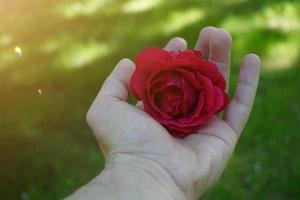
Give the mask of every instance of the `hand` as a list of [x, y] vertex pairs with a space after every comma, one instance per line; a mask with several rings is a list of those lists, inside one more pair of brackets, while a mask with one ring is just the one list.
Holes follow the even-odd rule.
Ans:
[[[252, 107], [258, 82], [260, 61], [257, 55], [249, 54], [245, 58], [240, 71], [239, 81], [234, 96], [225, 112], [223, 117], [215, 117], [205, 126], [196, 133], [188, 136], [183, 139], [178, 139], [169, 135], [165, 128], [143, 111], [141, 103], [136, 107], [127, 103], [129, 82], [135, 69], [134, 63], [127, 59], [122, 59], [104, 83], [101, 90], [92, 105], [87, 115], [87, 120], [106, 158], [106, 170], [110, 169], [113, 173], [117, 173], [128, 174], [128, 178], [134, 174], [130, 171], [146, 175], [137, 181], [136, 185], [148, 181], [151, 187], [145, 188], [143, 192], [153, 195], [156, 191], [168, 196], [160, 199], [196, 199], [204, 193], [221, 175], [234, 149], [238, 139], [246, 123]], [[223, 30], [212, 27], [207, 27], [201, 31], [200, 36], [194, 48], [202, 52], [203, 57], [216, 63], [229, 85], [229, 79], [231, 48], [232, 39], [229, 33]], [[174, 38], [166, 45], [165, 50], [184, 50], [187, 46], [185, 40], [178, 38]], [[120, 172], [124, 169], [124, 173]]]

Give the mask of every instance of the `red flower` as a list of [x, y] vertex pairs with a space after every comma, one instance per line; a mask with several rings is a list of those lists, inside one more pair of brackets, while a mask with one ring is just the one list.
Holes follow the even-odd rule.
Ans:
[[197, 131], [200, 126], [204, 125], [217, 113], [223, 110], [228, 105], [228, 96], [225, 92], [226, 83], [224, 78], [218, 70], [216, 65], [212, 62], [201, 59], [201, 55], [199, 51], [190, 50], [169, 52], [159, 48], [150, 48], [143, 51], [139, 54], [136, 60], [136, 69], [131, 80], [131, 90], [134, 96], [143, 102], [144, 110], [160, 123], [166, 127], [170, 134], [176, 137], [183, 137]]

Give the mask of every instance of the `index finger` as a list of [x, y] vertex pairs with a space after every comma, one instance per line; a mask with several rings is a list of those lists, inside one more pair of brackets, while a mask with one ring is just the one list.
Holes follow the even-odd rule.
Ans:
[[198, 40], [196, 44], [195, 49], [200, 51], [202, 54], [202, 58], [210, 60], [216, 64], [220, 72], [221, 72], [225, 79], [227, 84], [226, 83], [227, 87], [228, 90], [229, 80], [230, 67], [231, 53], [231, 49], [232, 39], [230, 33], [222, 29], [218, 29], [214, 27], [205, 27], [200, 33]]

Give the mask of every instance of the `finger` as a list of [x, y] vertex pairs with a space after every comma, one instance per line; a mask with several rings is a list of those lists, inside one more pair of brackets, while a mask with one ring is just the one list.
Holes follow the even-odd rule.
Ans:
[[195, 49], [200, 51], [204, 59], [208, 59], [214, 62], [217, 66], [220, 72], [221, 72], [225, 79], [227, 84], [226, 85], [228, 90], [229, 82], [230, 67], [231, 53], [231, 49], [232, 39], [230, 34], [226, 31], [222, 29], [218, 29], [214, 27], [209, 26], [209, 27], [204, 28], [200, 33], [199, 37], [196, 43]]
[[213, 61], [217, 66], [219, 70], [225, 79], [227, 88], [228, 90], [229, 83], [230, 65], [231, 55], [231, 51], [232, 39], [230, 33], [222, 29], [217, 29], [211, 33], [209, 41], [209, 60]]
[[224, 120], [235, 132], [239, 136], [245, 125], [247, 121], [253, 105], [254, 100], [256, 93], [259, 78], [260, 64], [260, 60], [258, 56], [254, 54], [248, 54], [245, 58], [240, 70], [239, 81], [235, 93], [233, 100], [230, 103], [224, 115]]
[[174, 37], [176, 38], [171, 39], [167, 44], [164, 49], [168, 51], [174, 51], [185, 50], [187, 47], [187, 43], [184, 39], [179, 37]]
[[227, 63], [230, 61], [231, 49], [232, 40], [231, 35], [230, 33], [223, 29], [218, 29], [214, 31], [213, 30], [210, 34], [209, 45], [209, 59], [214, 61], [216, 62]]
[[127, 59], [122, 59], [116, 66], [112, 72], [108, 77], [103, 84], [102, 89], [101, 89], [99, 94], [96, 99], [104, 97], [111, 97], [119, 100], [126, 101], [128, 97], [128, 93], [130, 81], [132, 75], [135, 69], [135, 65], [134, 64], [131, 60]]
[[202, 56], [204, 59], [208, 59], [209, 57], [209, 45], [211, 36], [213, 32], [217, 30], [217, 28], [210, 26], [203, 28], [200, 33], [197, 41], [195, 46], [195, 50], [197, 50], [201, 52]]

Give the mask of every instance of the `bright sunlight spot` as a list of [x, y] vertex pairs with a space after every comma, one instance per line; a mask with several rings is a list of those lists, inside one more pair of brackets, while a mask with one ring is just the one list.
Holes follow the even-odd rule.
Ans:
[[2, 46], [9, 45], [12, 41], [12, 40], [11, 36], [7, 35], [0, 35], [0, 46]]
[[268, 70], [272, 70], [285, 69], [292, 67], [293, 65], [296, 61], [297, 60], [300, 48], [299, 44], [294, 40], [289, 39], [288, 41], [284, 41], [273, 44], [270, 46], [265, 57], [264, 58], [262, 66], [266, 69]]
[[299, 14], [294, 5], [288, 2], [278, 4], [280, 3], [267, 7], [259, 14], [251, 14], [250, 16], [242, 17], [233, 16], [229, 17], [225, 20], [221, 26], [226, 29], [234, 33], [242, 33], [252, 31], [253, 29], [257, 29], [268, 28], [274, 30], [278, 30], [282, 32], [289, 32], [295, 30], [300, 30], [300, 22], [299, 24], [300, 18]]
[[86, 44], [84, 43], [79, 43], [71, 46], [67, 49], [63, 50], [62, 54], [59, 57], [57, 61], [57, 65], [60, 66], [67, 68], [79, 68], [83, 67], [101, 57], [106, 55], [108, 52], [108, 47], [103, 43], [101, 43], [91, 42]]
[[204, 18], [205, 16], [205, 12], [202, 10], [197, 9], [193, 8], [195, 9], [191, 9], [184, 11], [174, 12], [170, 14], [170, 16], [163, 29], [163, 33], [168, 34], [170, 34], [178, 31], [184, 28], [185, 27], [190, 25]]
[[154, 19], [153, 24], [154, 25], [148, 26], [144, 26], [141, 30], [140, 28], [141, 34], [142, 36], [143, 34], [143, 38], [150, 38], [156, 35], [170, 35], [179, 31], [199, 21], [204, 18], [206, 14], [204, 11], [197, 8], [189, 8], [191, 9], [179, 10], [173, 11], [162, 17], [161, 20], [155, 21]]
[[131, 0], [124, 5], [122, 9], [124, 13], [136, 13], [141, 12], [152, 9], [153, 8], [159, 5], [162, 1], [163, 0]]
[[42, 95], [42, 89], [38, 89], [38, 94], [41, 95]]
[[21, 57], [23, 55], [22, 50], [19, 46], [16, 46], [14, 49], [14, 50], [16, 54], [17, 55]]
[[250, 15], [252, 16], [244, 17], [240, 17], [242, 16], [237, 17], [235, 16], [231, 16], [227, 17], [221, 25], [221, 27], [231, 32], [232, 33], [243, 33], [247, 32], [252, 31], [255, 29], [257, 29], [263, 26], [264, 22], [262, 21], [261, 16], [255, 15]]
[[73, 18], [79, 16], [84, 16], [89, 15], [94, 13], [101, 8], [108, 2], [104, 0], [80, 0], [82, 1], [77, 1], [71, 4], [64, 5], [64, 6], [59, 8], [60, 11], [64, 13], [62, 14], [67, 18]]
[[288, 32], [294, 30], [298, 30], [300, 27], [300, 17], [298, 12], [293, 4], [287, 2], [281, 5], [274, 6], [266, 9], [264, 13], [264, 18], [265, 16], [266, 23], [270, 29], [280, 30], [280, 31], [284, 32]]

